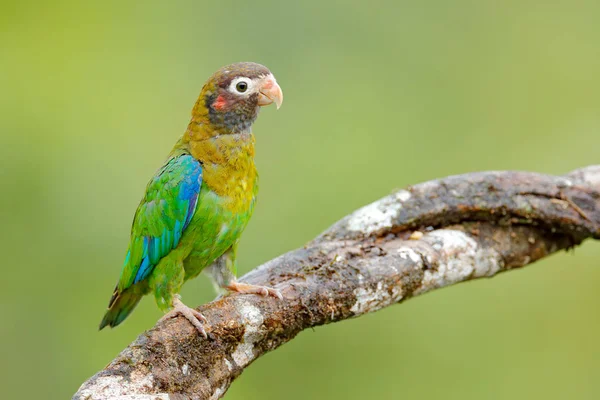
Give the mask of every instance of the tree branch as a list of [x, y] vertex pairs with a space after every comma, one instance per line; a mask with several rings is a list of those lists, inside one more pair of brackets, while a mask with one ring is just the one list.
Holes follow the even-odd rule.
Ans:
[[523, 172], [490, 172], [466, 174], [428, 182], [398, 191], [347, 216], [303, 248], [290, 252], [268, 262], [247, 274], [242, 281], [276, 287], [283, 292], [284, 301], [248, 295], [229, 295], [198, 308], [210, 321], [208, 340], [203, 339], [187, 321], [180, 318], [161, 323], [141, 335], [104, 369], [83, 384], [73, 398], [77, 400], [123, 399], [217, 399], [223, 396], [234, 379], [255, 359], [292, 339], [302, 330], [368, 313], [435, 289], [472, 279], [493, 276], [501, 272], [527, 265], [554, 252], [577, 245], [587, 238], [600, 239], [600, 165], [578, 170], [562, 177]]

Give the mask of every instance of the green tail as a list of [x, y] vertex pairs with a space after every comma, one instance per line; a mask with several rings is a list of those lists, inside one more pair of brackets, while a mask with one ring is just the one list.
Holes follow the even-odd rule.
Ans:
[[101, 331], [105, 326], [115, 327], [125, 320], [130, 313], [132, 312], [143, 296], [134, 285], [119, 293], [116, 288], [109, 303], [108, 309], [101, 322], [99, 328]]

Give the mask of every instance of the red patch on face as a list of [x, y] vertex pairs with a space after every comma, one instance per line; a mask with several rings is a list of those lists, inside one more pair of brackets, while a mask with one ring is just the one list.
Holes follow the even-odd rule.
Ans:
[[222, 110], [227, 104], [227, 100], [221, 95], [219, 95], [213, 104], [213, 108], [216, 110]]

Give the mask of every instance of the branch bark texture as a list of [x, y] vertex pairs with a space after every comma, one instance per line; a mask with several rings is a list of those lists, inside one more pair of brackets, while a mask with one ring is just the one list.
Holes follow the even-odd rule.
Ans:
[[279, 288], [285, 297], [283, 301], [247, 295], [229, 295], [198, 308], [209, 320], [208, 339], [203, 339], [187, 321], [181, 318], [160, 323], [140, 336], [107, 366], [83, 384], [73, 398], [77, 400], [126, 399], [131, 400], [154, 399], [217, 399], [222, 397], [234, 379], [257, 358], [292, 339], [302, 330], [368, 313], [435, 289], [525, 266], [552, 253], [578, 245], [587, 238], [600, 239], [600, 165], [579, 169], [563, 177], [524, 172], [489, 172], [466, 174], [423, 183], [392, 194], [360, 209], [344, 218], [303, 248], [285, 254], [264, 264], [243, 277], [242, 281]]

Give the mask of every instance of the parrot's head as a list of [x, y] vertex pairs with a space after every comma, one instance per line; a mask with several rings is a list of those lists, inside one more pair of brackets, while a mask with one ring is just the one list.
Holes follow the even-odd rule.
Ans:
[[248, 131], [258, 115], [260, 107], [274, 103], [279, 110], [283, 100], [282, 91], [272, 73], [265, 66], [250, 62], [242, 62], [223, 67], [213, 74], [205, 84], [193, 112], [194, 117], [207, 118], [211, 125], [219, 130], [225, 130], [233, 133]]

